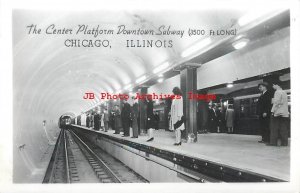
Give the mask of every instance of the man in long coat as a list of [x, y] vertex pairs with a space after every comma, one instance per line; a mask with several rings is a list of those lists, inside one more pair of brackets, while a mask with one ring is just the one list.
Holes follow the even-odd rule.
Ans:
[[124, 101], [123, 106], [121, 113], [122, 126], [124, 131], [123, 137], [124, 135], [124, 137], [129, 136], [129, 130], [131, 118], [130, 117], [131, 112], [131, 108], [127, 101]]
[[261, 95], [258, 100], [258, 111], [260, 126], [262, 139], [261, 139], [260, 143], [269, 143], [270, 141], [270, 122], [272, 103], [271, 103], [274, 93], [269, 90], [268, 87], [269, 86], [268, 83], [264, 82], [263, 82], [259, 84], [258, 87], [262, 94]]

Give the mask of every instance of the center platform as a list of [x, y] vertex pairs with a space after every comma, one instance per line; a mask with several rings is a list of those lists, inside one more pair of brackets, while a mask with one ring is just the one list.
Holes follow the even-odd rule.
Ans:
[[137, 151], [140, 152], [145, 152], [145, 157], [150, 154], [160, 158], [169, 162], [177, 166], [184, 168], [179, 170], [190, 174], [197, 173], [201, 173], [208, 178], [216, 182], [280, 182], [289, 181], [290, 171], [290, 147], [278, 147], [268, 146], [258, 142], [261, 138], [260, 136], [217, 133], [198, 134], [198, 139], [197, 143], [184, 143], [180, 146], [174, 146], [175, 136], [174, 132], [169, 132], [162, 130], [156, 130], [154, 136], [154, 141], [150, 142], [146, 142], [148, 136], [140, 136], [137, 138], [124, 137], [120, 134], [113, 134], [113, 129], [106, 132], [92, 130], [83, 126], [71, 125], [71, 129], [82, 135], [86, 134], [90, 136], [94, 136], [96, 141], [99, 139], [108, 140], [114, 143], [117, 143]]

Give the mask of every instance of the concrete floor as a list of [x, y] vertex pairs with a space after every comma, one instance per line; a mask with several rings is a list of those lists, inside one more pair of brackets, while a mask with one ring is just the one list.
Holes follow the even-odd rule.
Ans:
[[[167, 132], [163, 130], [157, 130], [154, 135], [155, 137], [154, 141], [150, 142], [146, 142], [148, 136], [139, 136], [139, 138], [134, 138], [126, 137], [128, 140], [175, 152], [199, 158], [208, 160], [254, 172], [277, 178], [284, 180], [289, 181], [290, 177], [290, 147], [279, 147], [267, 146], [258, 142], [261, 138], [260, 136], [231, 134], [218, 133], [198, 134], [198, 142], [193, 144], [184, 143], [180, 146], [174, 146], [175, 138], [175, 134], [172, 132]], [[113, 134], [114, 131], [110, 130], [104, 134], [106, 134], [121, 138], [121, 134], [117, 135]], [[100, 131], [98, 132], [105, 133]]]

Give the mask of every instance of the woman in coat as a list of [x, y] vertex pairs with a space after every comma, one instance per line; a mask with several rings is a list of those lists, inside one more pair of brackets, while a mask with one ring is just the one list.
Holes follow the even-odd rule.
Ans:
[[116, 105], [115, 108], [115, 130], [114, 134], [118, 134], [120, 133], [120, 129], [122, 128], [121, 116], [120, 109], [118, 105]]
[[225, 116], [226, 126], [228, 130], [228, 133], [233, 133], [234, 116], [234, 111], [232, 105], [228, 105]]
[[171, 107], [171, 125], [172, 125], [171, 129], [174, 130], [175, 130], [175, 134], [176, 138], [174, 145], [181, 145], [181, 131], [185, 129], [184, 125], [183, 106], [182, 92], [180, 88], [178, 87], [174, 87], [172, 91], [174, 95], [179, 96], [180, 96], [180, 98], [176, 97], [173, 99]]
[[153, 102], [152, 98], [148, 97], [150, 98], [147, 98], [147, 125], [146, 125], [148, 132], [149, 137], [147, 141], [148, 142], [153, 141], [154, 139], [155, 122], [153, 111]]
[[102, 114], [103, 118], [104, 130], [106, 133], [108, 131], [109, 123], [109, 117], [108, 110], [105, 108], [103, 115]]

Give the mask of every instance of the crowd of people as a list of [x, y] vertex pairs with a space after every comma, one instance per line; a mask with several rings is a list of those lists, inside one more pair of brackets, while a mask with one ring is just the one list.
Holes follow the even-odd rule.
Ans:
[[[137, 138], [140, 133], [140, 123], [139, 106], [138, 101], [132, 98], [128, 100], [124, 100], [121, 107], [115, 104], [111, 110], [110, 115], [106, 107], [103, 112], [88, 112], [85, 119], [86, 127], [91, 128], [95, 130], [101, 130], [107, 132], [109, 128], [115, 131], [114, 134], [120, 134], [121, 129], [123, 129], [123, 133], [122, 137], [126, 137]], [[176, 136], [176, 140], [174, 145], [181, 145], [181, 130], [185, 130], [184, 123], [183, 108], [183, 104], [182, 97], [179, 99], [173, 99], [170, 114], [171, 114], [172, 128], [175, 132]], [[146, 127], [148, 135], [147, 143], [154, 140], [154, 133], [159, 127], [159, 117], [158, 113], [155, 113], [153, 107], [153, 100], [149, 97], [144, 100], [146, 112]], [[173, 94], [178, 95], [182, 95], [180, 88], [176, 87], [173, 90]]]
[[207, 129], [203, 132], [208, 133], [206, 132], [215, 133], [233, 133], [234, 123], [234, 118], [235, 116], [233, 106], [232, 104], [228, 104], [226, 110], [224, 111], [214, 103], [210, 103], [208, 107], [208, 108]]
[[[281, 141], [280, 146], [288, 146], [288, 127], [287, 123], [289, 115], [288, 108], [288, 101], [287, 94], [282, 89], [279, 82], [273, 82], [273, 89], [270, 89], [270, 85], [266, 82], [263, 82], [258, 85], [261, 94], [258, 100], [258, 112], [262, 139], [258, 142], [276, 146], [280, 144], [276, 141]], [[140, 117], [138, 100], [132, 99], [121, 102], [123, 106], [114, 105], [110, 113], [110, 115], [106, 107], [102, 112], [92, 112], [87, 114], [86, 119], [86, 126], [94, 128], [96, 130], [100, 130], [107, 132], [109, 128], [115, 131], [114, 134], [120, 134], [120, 130], [123, 129], [123, 137], [127, 137], [138, 138], [140, 131]], [[207, 128], [205, 132], [216, 133], [234, 133], [234, 122], [235, 114], [233, 104], [227, 104], [227, 107], [225, 111], [223, 110], [214, 103], [209, 104]], [[181, 145], [181, 133], [185, 128], [185, 119], [183, 111], [183, 99], [181, 97], [172, 100], [169, 116], [169, 130], [175, 132], [175, 141], [174, 145]], [[144, 100], [146, 113], [146, 127], [148, 135], [147, 143], [154, 140], [154, 133], [157, 128], [158, 130], [159, 115], [153, 112], [153, 99], [149, 98]], [[182, 95], [181, 89], [179, 87], [175, 87], [172, 91], [174, 95]]]

